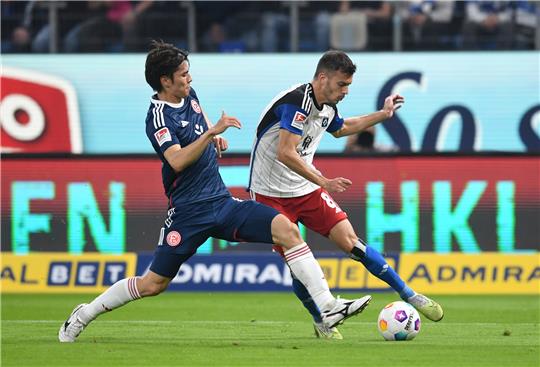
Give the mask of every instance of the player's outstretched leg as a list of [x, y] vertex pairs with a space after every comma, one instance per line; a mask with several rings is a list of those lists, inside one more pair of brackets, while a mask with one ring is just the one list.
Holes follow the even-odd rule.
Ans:
[[351, 258], [362, 263], [371, 273], [391, 286], [399, 294], [402, 299], [412, 305], [429, 320], [436, 321], [440, 321], [443, 317], [443, 312], [442, 308], [438, 303], [427, 297], [421, 294], [416, 293], [406, 285], [393, 268], [389, 266], [382, 255], [375, 249], [366, 245], [359, 239], [351, 251]]
[[103, 313], [111, 311], [124, 305], [132, 301], [140, 299], [147, 296], [154, 296], [160, 293], [166, 289], [171, 279], [159, 275], [150, 271], [142, 277], [132, 277], [120, 280], [114, 284], [90, 303], [77, 305], [65, 322], [61, 325], [58, 336], [60, 342], [74, 342], [87, 325]]
[[322, 317], [320, 311], [315, 303], [304, 286], [299, 280], [294, 277], [294, 274], [291, 273], [292, 277], [293, 277], [292, 284], [294, 292], [297, 297], [303, 304], [305, 308], [309, 311], [313, 318], [313, 323], [315, 335], [317, 338], [342, 340], [343, 336], [336, 327], [330, 328], [326, 327], [322, 320]]
[[360, 299], [350, 301], [344, 300], [338, 300], [332, 295], [319, 263], [315, 259], [308, 245], [302, 240], [297, 226], [289, 221], [283, 214], [279, 214], [273, 217], [271, 225], [272, 242], [284, 248], [285, 261], [296, 278], [303, 284], [317, 307], [321, 312], [323, 324], [328, 328], [332, 328], [352, 316], [361, 312], [369, 303], [371, 296], [367, 296]]
[[321, 313], [323, 325], [329, 328], [333, 328], [337, 325], [342, 323], [350, 317], [362, 312], [371, 300], [371, 296], [366, 296], [359, 299], [350, 300], [334, 298], [329, 289], [328, 284], [320, 267], [306, 243], [305, 242], [284, 251], [285, 259], [295, 277], [303, 284]]
[[58, 336], [60, 342], [74, 342], [87, 325], [101, 314], [110, 311], [124, 305], [129, 302], [141, 298], [137, 285], [137, 277], [131, 277], [119, 281], [114, 284], [103, 293], [88, 304], [81, 304], [76, 307], [65, 322], [60, 328]]

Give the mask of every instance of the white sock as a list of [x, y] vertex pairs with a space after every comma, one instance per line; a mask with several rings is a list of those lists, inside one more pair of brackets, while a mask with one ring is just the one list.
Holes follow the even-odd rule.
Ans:
[[95, 319], [96, 317], [105, 312], [111, 311], [131, 301], [141, 298], [136, 283], [136, 279], [139, 277], [133, 277], [129, 278], [123, 279], [114, 284], [82, 309], [79, 314], [82, 321], [86, 324]]
[[331, 309], [335, 303], [335, 299], [329, 290], [329, 287], [319, 264], [314, 257], [308, 245], [304, 242], [284, 252], [285, 260], [294, 275], [306, 288], [319, 310], [324, 311]]

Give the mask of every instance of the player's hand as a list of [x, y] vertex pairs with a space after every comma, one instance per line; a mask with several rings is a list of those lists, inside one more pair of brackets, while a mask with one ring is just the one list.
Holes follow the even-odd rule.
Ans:
[[398, 94], [392, 94], [385, 99], [385, 102], [383, 108], [383, 112], [385, 112], [387, 116], [387, 118], [391, 118], [394, 115], [395, 111], [402, 107], [405, 101], [404, 102], [404, 97]]
[[231, 116], [226, 115], [223, 111], [222, 114], [220, 118], [217, 122], [213, 127], [209, 129], [210, 133], [215, 136], [220, 134], [222, 133], [230, 127], [234, 127], [240, 129], [241, 125], [240, 121], [236, 118]]
[[213, 138], [213, 142], [216, 148], [217, 153], [219, 158], [221, 158], [222, 154], [221, 153], [222, 151], [226, 151], [228, 148], [228, 144], [227, 140], [223, 137], [218, 135]]
[[333, 179], [327, 180], [326, 185], [324, 185], [324, 189], [325, 189], [330, 193], [339, 193], [343, 192], [352, 185], [352, 181], [348, 179], [342, 177], [338, 177]]

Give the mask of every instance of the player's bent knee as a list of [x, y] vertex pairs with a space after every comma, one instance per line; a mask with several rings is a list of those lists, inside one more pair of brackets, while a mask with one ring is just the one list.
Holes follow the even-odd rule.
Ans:
[[352, 227], [348, 221], [341, 221], [333, 227], [329, 234], [329, 238], [340, 247], [343, 251], [350, 252], [357, 242], [358, 241], [358, 237], [352, 228]]
[[350, 252], [354, 247], [358, 240], [357, 236], [353, 234], [352, 236], [346, 236], [342, 237], [339, 241], [336, 241], [339, 247], [348, 252]]
[[287, 217], [282, 214], [279, 214], [273, 219], [272, 224], [272, 236], [274, 243], [287, 249], [291, 248], [303, 242], [297, 225], [291, 222]]

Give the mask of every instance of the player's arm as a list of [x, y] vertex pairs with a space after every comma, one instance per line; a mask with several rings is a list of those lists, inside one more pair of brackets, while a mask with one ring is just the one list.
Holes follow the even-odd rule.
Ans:
[[297, 145], [300, 143], [301, 135], [295, 134], [285, 129], [280, 129], [278, 152], [277, 158], [280, 162], [299, 175], [330, 192], [342, 192], [352, 184], [350, 180], [340, 177], [332, 179], [327, 179], [318, 171], [308, 166], [298, 153], [296, 149]]
[[346, 118], [344, 121], [343, 125], [339, 130], [332, 132], [332, 135], [337, 138], [354, 134], [356, 134], [393, 116], [396, 110], [402, 106], [404, 102], [404, 98], [397, 94], [392, 94], [386, 98], [383, 108], [380, 110], [370, 114], [361, 116]]
[[[217, 153], [219, 158], [220, 157], [221, 159], [221, 153], [222, 151], [226, 151], [228, 148], [228, 144], [227, 140], [223, 137], [219, 135], [215, 136], [214, 135], [213, 141], [216, 147]], [[204, 110], [202, 110], [203, 115], [207, 125], [209, 129], [214, 126], [210, 120], [206, 114]]]
[[198, 159], [199, 159], [209, 143], [212, 142], [215, 137], [225, 131], [227, 128], [232, 127], [241, 128], [241, 124], [239, 120], [234, 117], [227, 115], [223, 112], [221, 117], [215, 125], [211, 127], [195, 141], [185, 147], [181, 147], [180, 144], [175, 144], [166, 149], [164, 153], [163, 153], [169, 165], [173, 168], [176, 173], [180, 172], [191, 165]]

